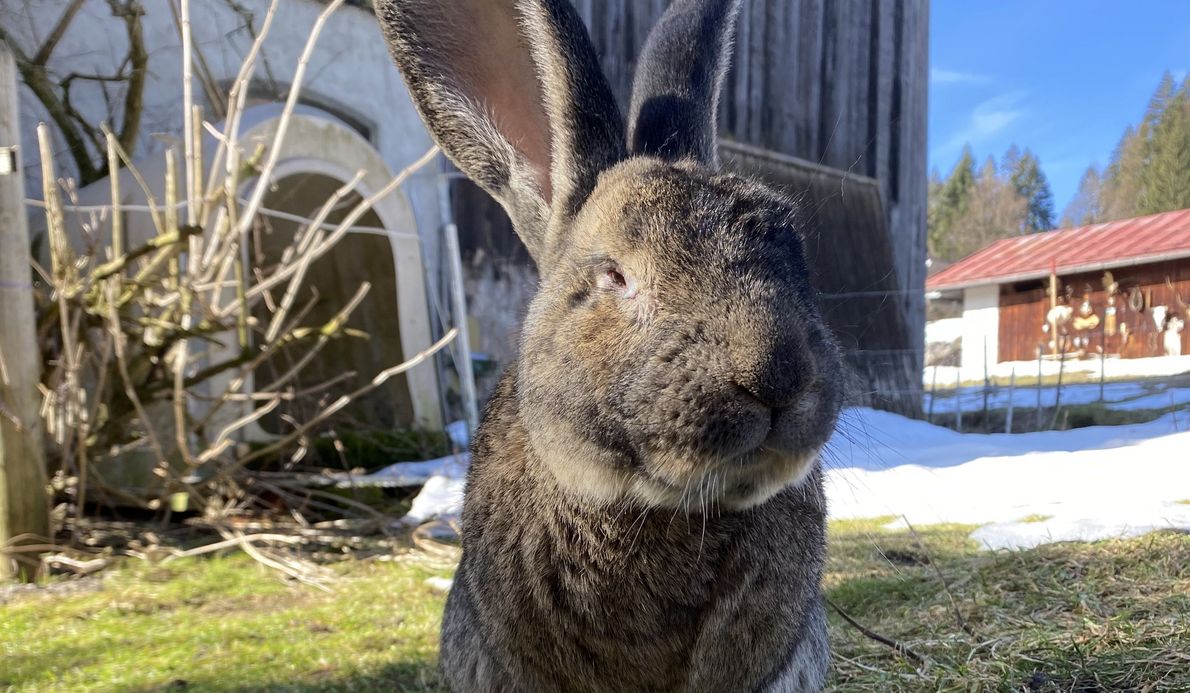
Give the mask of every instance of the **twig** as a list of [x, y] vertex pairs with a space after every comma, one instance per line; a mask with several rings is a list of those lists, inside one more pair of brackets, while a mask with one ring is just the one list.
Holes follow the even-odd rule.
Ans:
[[344, 0], [332, 0], [316, 20], [300, 57], [293, 76], [289, 94], [278, 122], [276, 131], [268, 151], [268, 156], [241, 218], [238, 235], [243, 236], [247, 234], [254, 219], [256, 210], [262, 201], [265, 193], [272, 184], [271, 177], [281, 154], [281, 145], [287, 132], [289, 123], [297, 103], [305, 73], [322, 30], [330, 16], [343, 4]]
[[825, 602], [833, 609], [849, 624], [857, 629], [866, 637], [889, 647], [903, 656], [923, 664], [926, 662], [926, 658], [902, 643], [875, 632], [861, 624], [840, 607], [828, 598], [824, 598]]
[[278, 534], [252, 534], [236, 536], [232, 538], [206, 545], [174, 553], [162, 560], [162, 564], [178, 559], [199, 556], [217, 552], [229, 548], [237, 548], [246, 543], [257, 542], [270, 542], [292, 544], [304, 543], [304, 539], [297, 536]]
[[914, 527], [908, 520], [906, 516], [901, 516], [922, 552], [926, 554], [927, 561], [937, 575], [949, 601], [958, 626], [970, 636], [976, 637], [976, 634], [963, 617], [947, 581], [937, 564]]
[[[434, 159], [439, 154], [439, 147], [433, 146], [417, 160], [401, 171], [385, 186], [356, 205], [331, 234], [311, 248], [312, 259], [316, 259], [327, 252], [351, 229], [353, 224], [377, 202], [393, 192], [411, 175]], [[245, 299], [252, 299], [286, 280], [298, 271], [298, 265], [292, 265], [277, 272], [268, 278], [255, 284], [246, 294]], [[230, 314], [228, 309], [215, 312], [220, 315]]]
[[252, 461], [275, 453], [292, 443], [309, 430], [321, 423], [355, 399], [383, 385], [388, 379], [421, 363], [451, 342], [458, 334], [457, 328], [451, 328], [444, 337], [427, 349], [401, 364], [380, 372], [367, 384], [346, 395], [341, 397], [298, 429], [270, 445], [257, 450], [240, 459], [237, 466], [242, 466]]
[[59, 554], [54, 554], [42, 557], [42, 562], [48, 566], [68, 569], [77, 574], [82, 575], [89, 575], [105, 568], [108, 564], [108, 560], [104, 558], [99, 558], [83, 561], [78, 560]]

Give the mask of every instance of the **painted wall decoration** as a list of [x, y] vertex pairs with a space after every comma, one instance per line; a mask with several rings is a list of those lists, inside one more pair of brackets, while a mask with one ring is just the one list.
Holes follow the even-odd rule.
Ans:
[[1188, 354], [1186, 323], [1190, 321], [1190, 261], [1180, 260], [1100, 272], [1061, 276], [1002, 285], [1000, 291], [999, 362], [1037, 359], [1039, 347], [1047, 358], [1088, 358], [1104, 353], [1110, 357], [1133, 358]]

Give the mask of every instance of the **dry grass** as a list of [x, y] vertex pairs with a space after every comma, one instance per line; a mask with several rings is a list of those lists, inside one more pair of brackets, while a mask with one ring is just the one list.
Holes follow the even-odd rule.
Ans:
[[[882, 530], [883, 521], [834, 523], [827, 583], [830, 598], [866, 626], [926, 656], [924, 667], [902, 658], [891, 649], [869, 639], [836, 618], [831, 623], [837, 664], [833, 691], [1032, 691], [1089, 693], [1105, 691], [1190, 691], [1190, 536], [1160, 532], [1135, 540], [1059, 544], [1021, 552], [982, 553], [966, 542], [968, 528], [940, 526], [918, 530], [920, 535]], [[972, 634], [958, 624], [951, 598]]]

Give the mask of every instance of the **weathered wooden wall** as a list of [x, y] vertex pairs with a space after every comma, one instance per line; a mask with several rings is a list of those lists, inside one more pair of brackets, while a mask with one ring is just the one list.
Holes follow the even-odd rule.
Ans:
[[[1165, 306], [1184, 320], [1190, 321], [1190, 314], [1178, 301], [1190, 302], [1190, 261], [1180, 260], [1112, 270], [1120, 292], [1115, 299], [1117, 331], [1115, 335], [1105, 335], [1103, 321], [1108, 301], [1102, 282], [1103, 272], [1059, 276], [1061, 286], [1073, 287], [1076, 313], [1087, 287], [1091, 288], [1090, 301], [1094, 313], [1100, 317], [1100, 326], [1082, 333], [1071, 332], [1089, 338], [1088, 354], [1097, 354], [1106, 341], [1107, 355], [1118, 355], [1124, 358], [1137, 358], [1163, 355], [1163, 336], [1153, 318], [1152, 306]], [[1038, 345], [1043, 346], [1048, 356], [1050, 337], [1042, 331], [1050, 305], [1047, 279], [1001, 286], [998, 358], [999, 362], [1036, 359]], [[1138, 311], [1129, 306], [1129, 297], [1134, 289], [1141, 291], [1142, 308]], [[1182, 354], [1190, 354], [1190, 328], [1181, 333]], [[1127, 324], [1129, 337], [1122, 339], [1117, 326]]]

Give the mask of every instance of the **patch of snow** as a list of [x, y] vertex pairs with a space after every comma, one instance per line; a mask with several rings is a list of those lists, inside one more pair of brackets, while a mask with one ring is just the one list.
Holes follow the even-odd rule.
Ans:
[[343, 473], [329, 475], [335, 486], [341, 488], [366, 487], [414, 487], [423, 485], [436, 475], [450, 476], [456, 473], [454, 468], [459, 468], [465, 473], [466, 464], [465, 455], [451, 455], [445, 457], [424, 461], [398, 462], [366, 475]]
[[413, 501], [410, 510], [398, 523], [413, 526], [432, 520], [448, 520], [457, 519], [461, 513], [465, 480], [465, 472], [458, 475], [434, 475], [426, 483]]
[[960, 317], [941, 319], [927, 322], [925, 329], [925, 341], [927, 344], [932, 343], [944, 343], [948, 344], [960, 339], [962, 335], [963, 319]]
[[[949, 522], [985, 525], [972, 536], [987, 548], [1016, 548], [1069, 539], [1092, 540], [1133, 535], [1160, 528], [1190, 529], [1190, 506], [1177, 502], [1190, 497], [1190, 433], [1174, 413], [1144, 424], [1019, 434], [965, 434], [872, 409], [846, 410], [836, 433], [824, 451], [830, 515], [834, 518], [867, 518], [886, 515], [902, 516], [915, 525]], [[1021, 522], [1028, 517], [1044, 517], [1038, 522]]]

